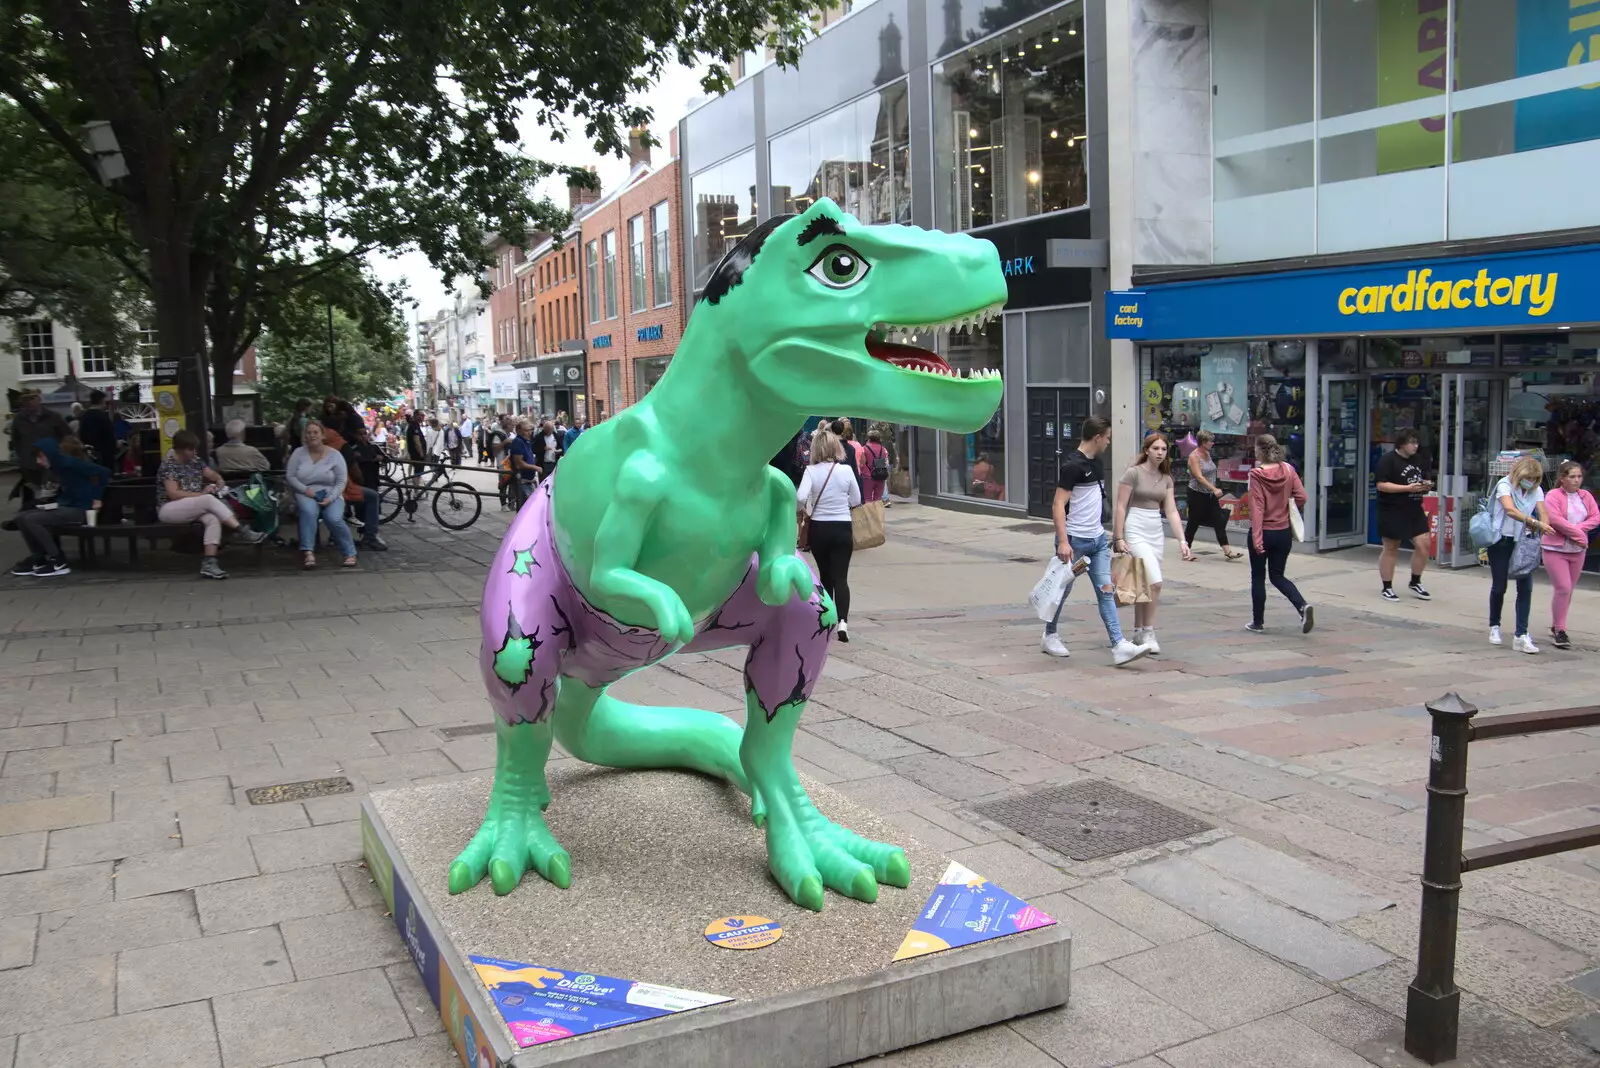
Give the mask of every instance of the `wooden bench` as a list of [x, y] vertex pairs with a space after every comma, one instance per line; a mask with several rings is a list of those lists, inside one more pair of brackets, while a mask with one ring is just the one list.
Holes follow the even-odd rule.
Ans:
[[[95, 526], [80, 525], [58, 528], [56, 533], [61, 538], [74, 537], [79, 540], [79, 560], [88, 567], [99, 560], [99, 547], [103, 545], [108, 558], [113, 538], [127, 540], [130, 564], [139, 564], [139, 541], [146, 538], [153, 550], [162, 540], [171, 541], [177, 547], [187, 540], [199, 546], [204, 526], [198, 520], [176, 523], [158, 520], [157, 487], [155, 478], [135, 477], [111, 481], [102, 495], [102, 506]], [[247, 473], [223, 476], [229, 486], [249, 483], [251, 475]], [[262, 472], [271, 480], [281, 479], [281, 472]], [[258, 552], [267, 542], [260, 542], [256, 547]]]

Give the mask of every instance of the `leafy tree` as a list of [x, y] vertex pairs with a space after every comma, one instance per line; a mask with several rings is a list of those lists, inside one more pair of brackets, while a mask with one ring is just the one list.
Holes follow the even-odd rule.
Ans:
[[85, 197], [77, 186], [73, 165], [50, 146], [34, 124], [11, 103], [0, 101], [0, 318], [17, 321], [44, 317], [68, 323], [86, 343], [105, 346], [117, 370], [126, 367], [137, 346], [136, 326], [145, 309], [146, 294], [139, 268], [139, 251], [131, 245], [118, 217], [104, 212], [98, 197]]
[[[318, 401], [335, 391], [330, 363], [329, 340], [325, 308], [312, 300], [293, 300], [278, 330], [263, 332], [257, 344], [263, 412], [268, 419], [285, 420], [292, 414], [295, 402], [303, 396]], [[388, 338], [369, 336], [357, 321], [342, 311], [333, 312], [333, 357], [337, 365], [338, 393], [354, 403], [385, 400], [411, 384], [414, 364], [406, 344], [403, 322], [395, 322]]]
[[[485, 262], [484, 233], [561, 232], [567, 213], [531, 194], [536, 182], [555, 173], [590, 184], [588, 171], [536, 161], [518, 152], [515, 124], [524, 105], [558, 138], [568, 136], [568, 114], [600, 151], [622, 154], [628, 128], [649, 119], [627, 96], [647, 87], [667, 62], [712, 58], [706, 89], [728, 86], [727, 62], [765, 40], [784, 62], [795, 60], [812, 13], [834, 0], [359, 0], [0, 0], [0, 89], [77, 165], [77, 193], [101, 197], [101, 158], [84, 145], [82, 124], [108, 121], [128, 173], [106, 184], [145, 263], [163, 358], [182, 361], [185, 404], [191, 424], [199, 424], [206, 348], [206, 311], [223, 293], [248, 302], [267, 270], [304, 271], [318, 259], [308, 249], [331, 246], [352, 257], [368, 249], [420, 249], [446, 277], [475, 272]], [[232, 383], [220, 366], [236, 356], [241, 331], [211, 355], [219, 391]]]

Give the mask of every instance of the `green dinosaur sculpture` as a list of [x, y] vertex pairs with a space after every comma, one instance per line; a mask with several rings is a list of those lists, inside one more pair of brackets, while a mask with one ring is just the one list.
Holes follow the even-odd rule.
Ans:
[[[449, 869], [450, 893], [463, 892], [488, 875], [496, 894], [509, 894], [529, 867], [560, 887], [570, 886], [571, 862], [541, 815], [550, 800], [544, 769], [554, 738], [577, 759], [609, 767], [691, 769], [722, 778], [749, 794], [756, 825], [765, 825], [770, 871], [793, 902], [820, 911], [824, 886], [862, 901], [876, 901], [879, 882], [908, 886], [909, 869], [902, 849], [859, 837], [823, 818], [808, 798], [793, 766], [792, 741], [837, 621], [833, 607], [796, 549], [796, 491], [768, 462], [813, 412], [848, 411], [880, 419], [970, 433], [989, 421], [1003, 394], [998, 372], [955, 373], [933, 352], [881, 340], [890, 329], [976, 326], [998, 312], [1008, 293], [995, 248], [988, 241], [903, 226], [863, 226], [824, 198], [801, 215], [773, 218], [744, 238], [716, 267], [665, 376], [642, 401], [584, 432], [560, 466], [560, 494], [548, 478], [520, 511], [491, 566], [483, 600], [481, 665], [498, 718], [496, 775], [485, 821]], [[605, 694], [608, 685], [673, 653], [746, 646], [747, 727], [711, 711], [626, 704]]]

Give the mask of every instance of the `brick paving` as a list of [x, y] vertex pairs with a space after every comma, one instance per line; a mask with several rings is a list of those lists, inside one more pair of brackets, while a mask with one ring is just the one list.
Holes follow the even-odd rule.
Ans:
[[[1069, 661], [1044, 659], [1022, 602], [1049, 549], [1037, 526], [899, 505], [890, 511], [891, 545], [857, 557], [851, 644], [836, 646], [796, 747], [802, 770], [868, 803], [906, 831], [1055, 914], [1075, 932], [1071, 1006], [873, 1061], [884, 1066], [1230, 1068], [1415, 1064], [1398, 1051], [1399, 1016], [1414, 965], [1427, 735], [1421, 702], [1454, 688], [1489, 713], [1592, 701], [1600, 668], [1596, 591], [1580, 590], [1571, 628], [1582, 649], [1523, 658], [1483, 642], [1481, 572], [1434, 576], [1434, 603], [1379, 604], [1369, 555], [1295, 556], [1290, 569], [1320, 608], [1316, 633], [1245, 634], [1247, 571], [1211, 552], [1190, 568], [1170, 561], [1159, 658], [1112, 670], [1087, 598], [1069, 608]], [[0, 621], [0, 1068], [68, 1065], [342, 1068], [454, 1064], [437, 1019], [361, 865], [355, 797], [369, 788], [482, 773], [493, 764], [492, 735], [446, 739], [439, 729], [487, 721], [476, 663], [476, 594], [503, 521], [491, 514], [464, 537], [419, 522], [357, 573], [269, 571], [206, 584], [154, 553], [146, 574], [76, 575], [46, 587], [6, 583]], [[1600, 1065], [1600, 849], [1467, 875], [1459, 951], [1465, 1064]], [[1469, 843], [1502, 840], [1595, 821], [1600, 807], [1600, 730], [1477, 744], [1473, 747]], [[977, 814], [984, 802], [1086, 777], [1105, 779], [1194, 815], [1217, 828], [1174, 844], [1077, 863]], [[740, 710], [737, 656], [686, 657], [624, 683], [629, 699]], [[336, 774], [352, 779], [358, 794], [252, 807], [247, 788]], [[1269, 608], [1268, 625], [1288, 623], [1282, 602]]]

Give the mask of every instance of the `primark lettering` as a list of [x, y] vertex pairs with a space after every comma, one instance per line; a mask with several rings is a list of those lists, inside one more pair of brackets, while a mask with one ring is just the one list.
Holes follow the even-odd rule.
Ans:
[[1432, 268], [1409, 269], [1405, 282], [1344, 288], [1337, 296], [1338, 311], [1344, 316], [1502, 306], [1525, 307], [1529, 316], [1541, 317], [1550, 311], [1556, 299], [1558, 272], [1492, 276], [1488, 268], [1479, 269], [1474, 276], [1434, 280]]

